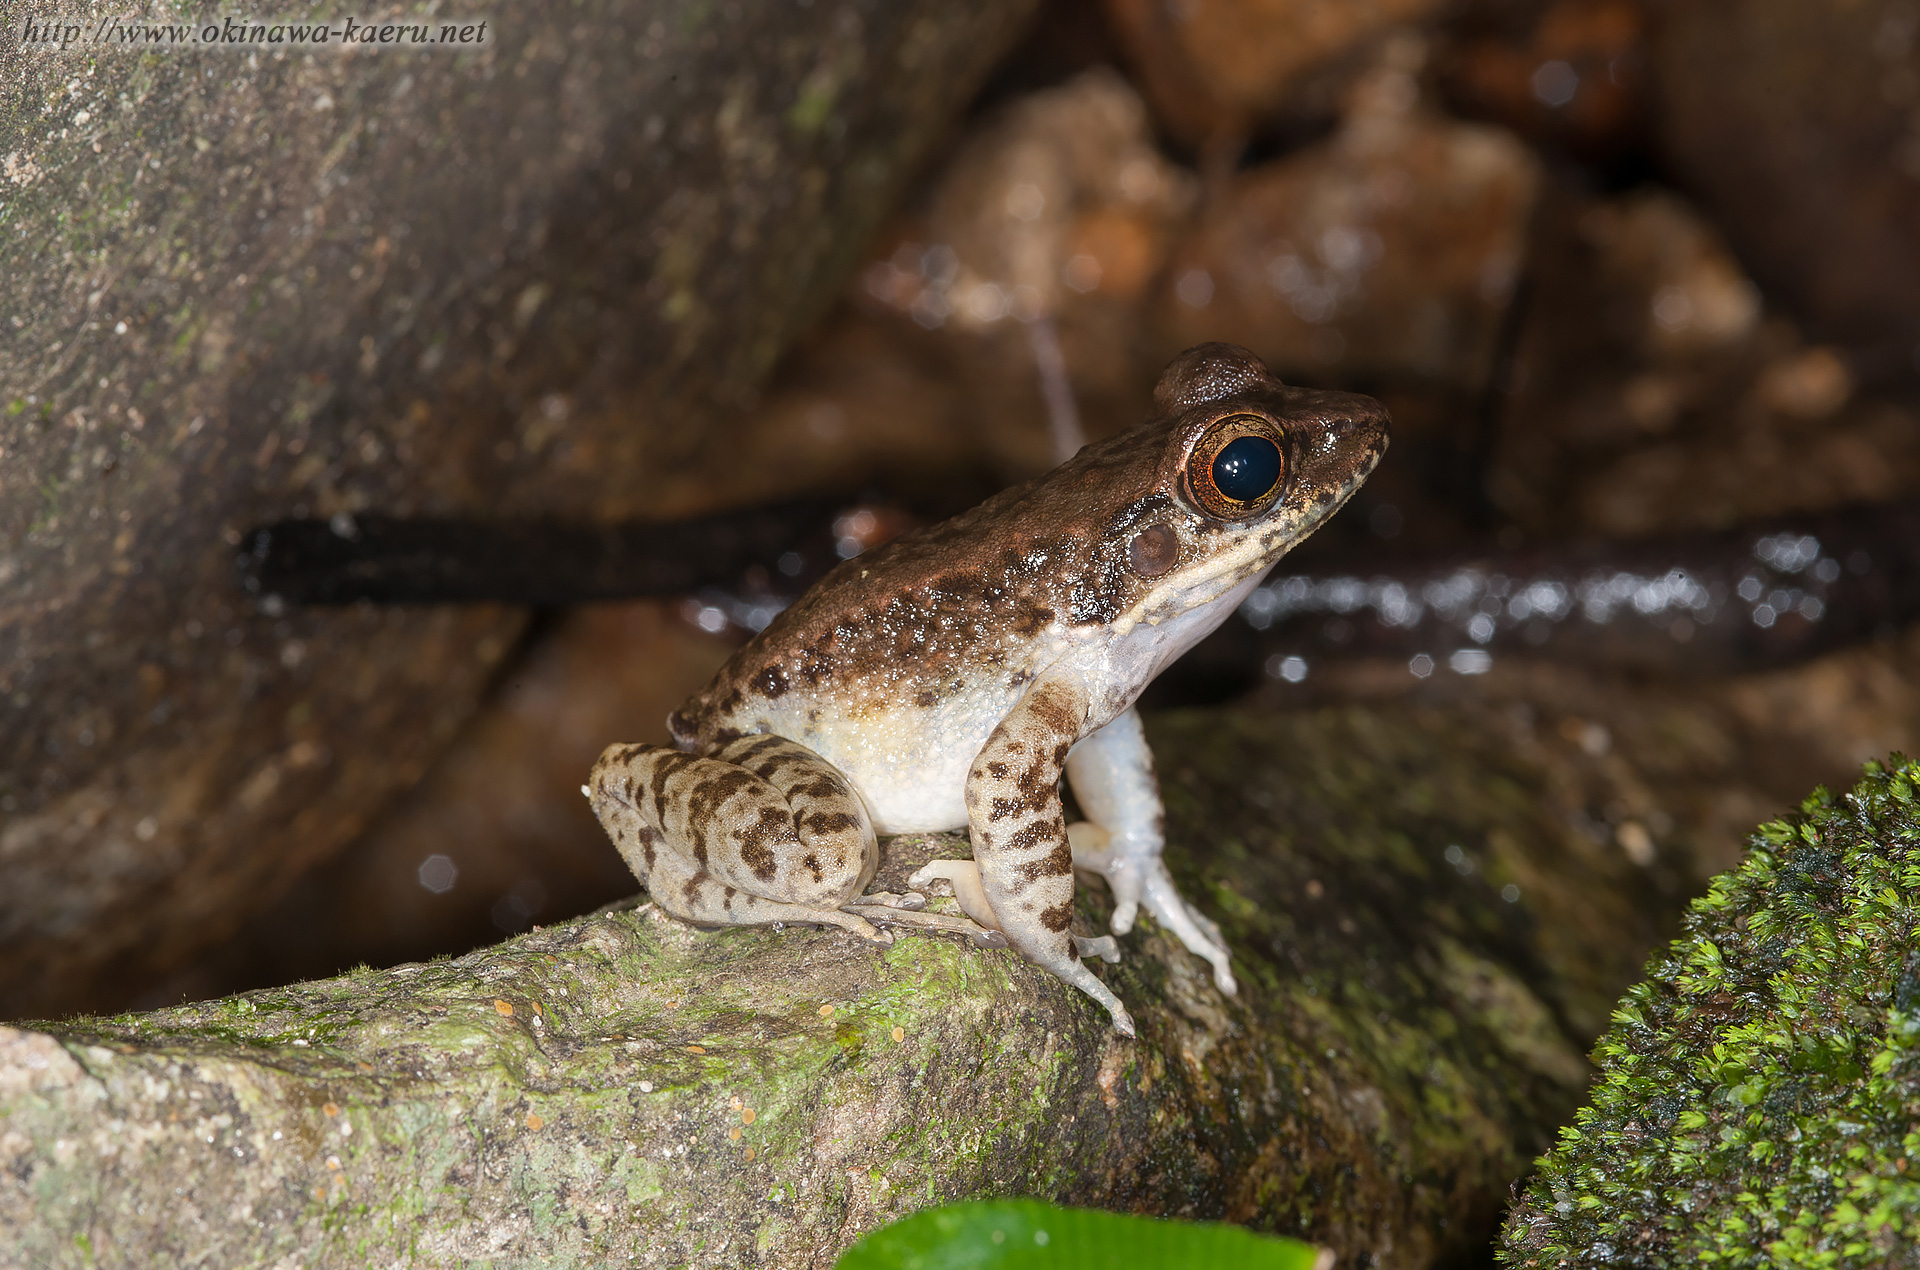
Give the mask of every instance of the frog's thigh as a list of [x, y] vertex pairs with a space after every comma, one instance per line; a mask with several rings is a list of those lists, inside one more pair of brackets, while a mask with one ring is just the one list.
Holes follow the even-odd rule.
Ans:
[[878, 842], [863, 800], [841, 772], [825, 759], [796, 742], [772, 734], [742, 737], [713, 751], [713, 757], [753, 773], [783, 797], [803, 850], [779, 861], [778, 885], [783, 896], [804, 894], [821, 902], [845, 903], [859, 895], [878, 869]]
[[1132, 1021], [1119, 1000], [1083, 965], [1069, 931], [1074, 893], [1073, 864], [1057, 788], [1065, 760], [1085, 724], [1089, 702], [1084, 688], [1067, 678], [1050, 676], [1038, 680], [989, 737], [970, 769], [966, 793], [974, 856], [985, 896], [1009, 941], [1020, 952], [1106, 1005], [1117, 1030], [1132, 1035]]
[[[662, 909], [689, 922], [712, 925], [750, 925], [777, 922], [812, 922], [836, 925], [883, 944], [891, 939], [858, 916], [839, 912], [839, 900], [824, 904], [764, 894], [769, 881], [759, 876], [759, 852], [778, 832], [728, 837], [729, 829], [751, 829], [776, 823], [760, 813], [770, 799], [787, 818], [786, 831], [794, 847], [801, 845], [779, 793], [743, 769], [653, 745], [615, 745], [605, 751], [594, 768], [587, 791], [596, 814], [630, 867]], [[766, 793], [757, 806], [747, 799], [752, 816], [741, 816], [741, 795], [752, 788], [740, 779], [759, 784]], [[741, 871], [760, 885], [750, 887], [739, 885]], [[713, 812], [703, 820], [694, 816], [695, 810]]]

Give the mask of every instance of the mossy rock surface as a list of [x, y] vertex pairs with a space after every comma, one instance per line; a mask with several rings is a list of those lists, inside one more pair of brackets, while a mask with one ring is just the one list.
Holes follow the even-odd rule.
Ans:
[[[1344, 1266], [1417, 1267], [1486, 1253], [1512, 1182], [1571, 1114], [1589, 1078], [1577, 1018], [1623, 989], [1659, 922], [1658, 890], [1618, 853], [1583, 852], [1526, 746], [1495, 724], [1414, 711], [1351, 708], [1292, 717], [1206, 711], [1149, 720], [1169, 806], [1170, 860], [1185, 892], [1220, 921], [1236, 956], [1240, 995], [1221, 997], [1204, 965], [1145, 919], [1104, 974], [1136, 1014], [1139, 1041], [1116, 1038], [1097, 1005], [1016, 956], [941, 936], [907, 936], [880, 950], [830, 930], [697, 932], [644, 907], [594, 913], [464, 956], [133, 1015], [0, 1030], [0, 1246], [32, 1266], [421, 1265], [818, 1266], [884, 1221], [948, 1199], [1022, 1195], [1128, 1211], [1229, 1220], [1335, 1247]], [[963, 854], [959, 837], [890, 839], [888, 876], [934, 853]], [[1104, 927], [1106, 895], [1084, 886], [1082, 921]]]
[[1864, 779], [1844, 796], [1819, 791], [1793, 816], [1757, 830], [1748, 859], [1693, 905], [1682, 936], [1650, 964], [1647, 980], [1626, 994], [1594, 1056], [1603, 1070], [1592, 1099], [1545, 1160], [1506, 1224], [1503, 1260], [1527, 1267], [1757, 1265], [1826, 1267], [1920, 1265], [1920, 846], [1920, 766], [1896, 759], [1891, 767], [1869, 764]]

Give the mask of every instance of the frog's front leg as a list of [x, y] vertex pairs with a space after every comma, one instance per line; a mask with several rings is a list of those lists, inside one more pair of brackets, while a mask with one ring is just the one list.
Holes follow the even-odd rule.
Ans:
[[1119, 1000], [1082, 962], [1070, 929], [1074, 895], [1073, 863], [1058, 788], [1067, 755], [1086, 727], [1089, 697], [1083, 685], [1067, 674], [1056, 673], [1041, 677], [993, 731], [971, 766], [965, 791], [974, 858], [984, 896], [1005, 935], [1017, 951], [1092, 996], [1109, 1010], [1116, 1031], [1133, 1036], [1133, 1020]]
[[779, 921], [837, 925], [883, 945], [892, 939], [863, 918], [840, 910], [870, 881], [878, 862], [878, 846], [863, 802], [837, 770], [810, 750], [778, 736], [747, 736], [702, 757], [655, 745], [609, 746], [594, 767], [587, 791], [596, 815], [657, 905], [672, 915], [700, 925], [763, 925]]
[[1120, 935], [1131, 929], [1140, 902], [1191, 951], [1211, 963], [1217, 986], [1228, 995], [1237, 991], [1227, 951], [1217, 926], [1187, 903], [1178, 892], [1164, 864], [1164, 809], [1151, 755], [1137, 710], [1130, 708], [1079, 744], [1066, 759], [1067, 776], [1079, 805], [1102, 834], [1086, 835], [1096, 841], [1074, 840], [1074, 865], [1105, 877], [1117, 901], [1111, 928]]

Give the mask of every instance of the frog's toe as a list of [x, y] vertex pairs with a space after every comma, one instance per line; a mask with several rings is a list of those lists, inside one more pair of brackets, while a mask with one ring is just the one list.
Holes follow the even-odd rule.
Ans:
[[1186, 902], [1175, 889], [1170, 876], [1162, 868], [1147, 881], [1146, 905], [1157, 921], [1190, 951], [1211, 963], [1215, 983], [1223, 994], [1234, 995], [1238, 989], [1230, 967], [1230, 954], [1217, 925]]
[[1137, 919], [1139, 908], [1138, 898], [1130, 898], [1117, 904], [1110, 923], [1110, 928], [1114, 935], [1125, 935], [1130, 933]]
[[1097, 957], [1109, 964], [1116, 964], [1122, 959], [1117, 941], [1113, 935], [1091, 937], [1073, 936], [1077, 948], [1082, 958]]
[[1002, 924], [984, 893], [976, 860], [933, 860], [909, 878], [909, 885], [917, 889], [930, 887], [935, 880], [944, 880], [950, 883], [961, 910], [976, 923], [989, 930], [999, 929]]
[[864, 893], [850, 901], [848, 907], [878, 907], [901, 911], [919, 911], [927, 908], [928, 896], [914, 891], [899, 893], [881, 891]]

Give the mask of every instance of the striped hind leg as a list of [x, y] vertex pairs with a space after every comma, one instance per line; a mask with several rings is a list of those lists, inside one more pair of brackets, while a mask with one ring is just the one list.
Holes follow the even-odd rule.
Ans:
[[[805, 922], [838, 926], [879, 944], [891, 943], [892, 936], [842, 908], [871, 876], [878, 853], [859, 797], [820, 759], [780, 738], [745, 738], [776, 743], [744, 756], [739, 741], [708, 758], [653, 745], [616, 745], [601, 754], [585, 790], [596, 814], [628, 864], [662, 910], [695, 924], [714, 926]], [[785, 760], [771, 779], [730, 760], [728, 756], [766, 768], [778, 758]], [[832, 775], [803, 770], [781, 746], [797, 751]]]

